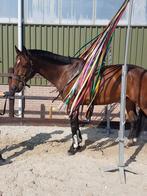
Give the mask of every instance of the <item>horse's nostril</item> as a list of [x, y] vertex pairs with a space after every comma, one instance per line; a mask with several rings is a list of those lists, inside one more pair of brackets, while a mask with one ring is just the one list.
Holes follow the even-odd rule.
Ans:
[[16, 85], [15, 87], [14, 85], [11, 89], [12, 91], [16, 91], [17, 89]]
[[9, 91], [10, 95], [14, 95], [17, 90], [17, 87], [16, 86], [12, 86]]

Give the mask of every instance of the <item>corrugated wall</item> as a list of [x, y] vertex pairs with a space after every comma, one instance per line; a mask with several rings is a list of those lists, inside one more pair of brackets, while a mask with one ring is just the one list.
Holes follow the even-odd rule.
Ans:
[[[82, 46], [90, 40], [101, 32], [105, 27], [93, 26], [60, 26], [38, 25], [25, 25], [24, 30], [24, 44], [27, 48], [48, 50], [49, 51], [63, 55], [69, 56], [73, 56], [78, 50]], [[14, 45], [17, 45], [17, 25], [11, 24], [0, 24], [0, 73], [7, 73], [9, 67], [13, 66], [15, 60], [15, 56]], [[129, 44], [129, 48], [128, 63], [140, 65], [147, 68], [147, 53], [146, 55], [147, 47], [147, 27], [132, 27], [130, 43]], [[112, 43], [112, 61], [110, 57], [110, 60], [113, 64], [118, 63], [124, 63], [124, 54], [126, 34], [127, 28], [122, 26], [116, 28]], [[47, 85], [45, 80], [36, 79], [31, 81], [32, 84], [43, 85]], [[0, 78], [0, 84], [7, 84], [7, 78]]]

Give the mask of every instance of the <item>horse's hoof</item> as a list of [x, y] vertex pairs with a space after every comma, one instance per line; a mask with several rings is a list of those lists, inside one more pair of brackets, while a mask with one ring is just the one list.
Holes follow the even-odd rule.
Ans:
[[68, 155], [73, 155], [77, 153], [79, 150], [80, 152], [81, 146], [79, 146], [76, 148], [73, 147], [73, 144], [68, 151]]
[[127, 143], [126, 142], [126, 147], [128, 147], [135, 146], [137, 142], [136, 138], [132, 138], [134, 139], [129, 139]]
[[12, 161], [7, 159], [4, 159], [0, 153], [0, 166], [12, 163]]

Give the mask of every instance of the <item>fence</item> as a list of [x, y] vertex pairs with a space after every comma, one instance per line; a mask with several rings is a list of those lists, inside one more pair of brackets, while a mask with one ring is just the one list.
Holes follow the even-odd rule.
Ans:
[[[52, 102], [56, 97], [58, 93], [56, 92], [55, 91], [55, 87], [48, 83], [48, 87], [38, 86], [30, 87], [35, 89], [32, 89], [34, 90], [28, 89], [25, 90], [25, 95], [21, 96], [16, 95], [15, 97], [10, 97], [9, 100], [9, 104], [6, 111], [6, 116], [0, 118], [0, 122], [2, 123], [25, 122], [30, 122], [44, 124], [60, 124], [64, 125], [69, 124], [69, 120], [67, 114], [66, 116], [66, 111], [63, 110], [59, 111], [59, 106], [62, 102], [60, 98], [58, 98], [53, 104]], [[106, 113], [105, 106], [95, 106], [93, 115], [92, 120], [92, 124], [99, 124], [101, 121], [101, 124], [105, 124], [106, 118]], [[111, 107], [112, 112], [111, 116], [111, 120], [116, 121], [118, 121], [119, 115], [118, 109], [117, 105], [113, 105], [112, 109]], [[17, 106], [18, 99], [22, 99], [23, 110], [22, 117], [23, 118], [18, 118], [17, 111], [18, 111]], [[7, 77], [9, 85], [11, 84], [11, 75], [13, 70], [10, 68], [8, 74], [0, 74], [1, 77]], [[80, 120], [85, 122], [84, 115], [85, 110], [80, 116]], [[35, 76], [38, 80], [41, 76], [38, 75]], [[1, 111], [3, 108], [2, 109], [4, 102], [4, 100], [1, 106]], [[49, 94], [47, 93], [50, 92]], [[0, 98], [3, 99], [5, 98]]]

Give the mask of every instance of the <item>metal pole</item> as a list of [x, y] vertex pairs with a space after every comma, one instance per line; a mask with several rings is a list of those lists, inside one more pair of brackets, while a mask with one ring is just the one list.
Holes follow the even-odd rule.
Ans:
[[111, 131], [110, 123], [111, 109], [111, 104], [110, 104], [106, 106], [106, 119], [107, 123], [106, 130], [108, 135], [110, 135]]
[[133, 0], [130, 0], [129, 5], [129, 12], [128, 25], [126, 41], [125, 53], [125, 57], [124, 64], [122, 68], [122, 72], [121, 89], [121, 94], [120, 111], [120, 122], [119, 139], [119, 162], [118, 166], [120, 171], [121, 172], [119, 173], [124, 172], [124, 166], [125, 168], [124, 159], [124, 140], [125, 122], [125, 116], [126, 98], [126, 93], [127, 75], [127, 67], [128, 49], [129, 42], [130, 30], [132, 14], [133, 4]]
[[[15, 99], [9, 98], [9, 117], [12, 118], [14, 117], [14, 109]], [[11, 77], [10, 77], [8, 78], [9, 90], [11, 85], [12, 79]], [[13, 74], [14, 71], [13, 68], [9, 68], [9, 72], [8, 70], [9, 74]]]
[[[111, 119], [110, 121], [111, 112], [111, 108], [112, 104], [110, 104], [106, 106], [106, 119], [107, 123], [106, 130], [108, 135], [112, 134], [111, 133], [111, 129], [110, 125]], [[110, 45], [108, 60], [108, 65], [112, 65], [112, 52], [111, 47]]]
[[125, 114], [126, 98], [126, 94], [127, 74], [127, 64], [128, 52], [128, 48], [130, 32], [131, 21], [133, 5], [133, 0], [130, 0], [129, 5], [129, 12], [128, 25], [126, 41], [125, 52], [125, 57], [124, 64], [122, 68], [122, 72], [121, 89], [121, 95], [120, 112], [120, 129], [118, 134], [119, 146], [119, 160], [118, 165], [117, 167], [113, 167], [105, 169], [104, 171], [109, 172], [114, 172], [119, 170], [120, 178], [121, 182], [124, 183], [126, 182], [125, 173], [125, 171], [127, 171], [134, 174], [138, 174], [134, 172], [127, 169], [125, 169], [124, 154], [124, 140], [125, 122]]
[[[23, 34], [22, 30], [23, 18], [23, 10], [22, 12], [23, 8], [23, 0], [18, 0], [18, 46], [19, 50], [22, 50], [22, 45], [23, 39], [22, 32]], [[22, 117], [23, 113], [22, 110], [22, 106], [23, 102], [22, 104], [22, 99], [19, 99], [18, 102], [18, 113], [19, 117]], [[19, 96], [22, 96], [23, 94], [23, 92], [18, 93]]]

